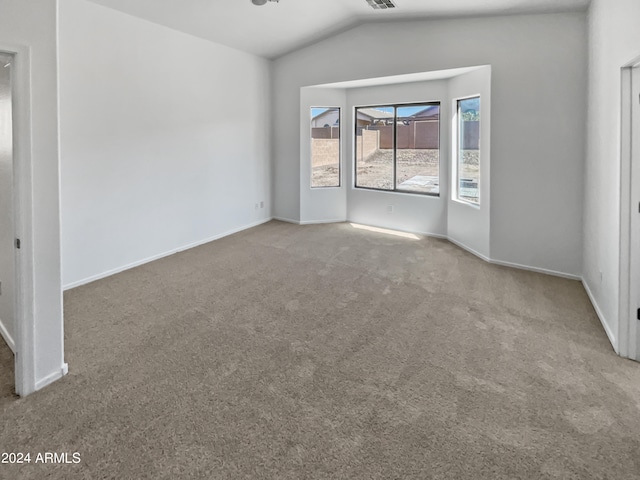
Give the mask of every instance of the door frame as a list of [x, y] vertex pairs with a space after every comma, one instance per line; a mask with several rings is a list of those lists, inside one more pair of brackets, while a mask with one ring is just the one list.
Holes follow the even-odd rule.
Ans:
[[621, 68], [621, 129], [620, 210], [620, 289], [618, 343], [620, 356], [640, 361], [640, 346], [638, 342], [639, 327], [637, 318], [640, 305], [640, 249], [631, 247], [640, 245], [640, 145], [634, 145], [632, 126], [638, 122], [640, 103], [634, 92], [634, 83], [640, 82], [640, 55]]
[[15, 333], [15, 350], [14, 354], [15, 364], [15, 390], [18, 395], [24, 396], [35, 391], [35, 333], [34, 310], [34, 263], [32, 202], [31, 123], [31, 56], [30, 47], [0, 43], [0, 51], [13, 56], [11, 79], [12, 89], [13, 145], [14, 235], [21, 240], [20, 249], [15, 248]]

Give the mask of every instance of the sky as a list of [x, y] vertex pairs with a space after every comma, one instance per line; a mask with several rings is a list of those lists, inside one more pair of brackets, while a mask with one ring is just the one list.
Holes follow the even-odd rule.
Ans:
[[480, 112], [480, 98], [476, 97], [474, 98], [470, 98], [463, 100], [460, 101], [462, 109], [463, 112], [474, 111]]
[[322, 113], [323, 113], [329, 109], [327, 108], [312, 108], [311, 110], [311, 114], [312, 118], [313, 118]]

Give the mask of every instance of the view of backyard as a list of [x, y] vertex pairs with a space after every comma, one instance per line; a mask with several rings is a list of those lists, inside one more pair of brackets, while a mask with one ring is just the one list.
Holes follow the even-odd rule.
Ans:
[[[404, 106], [360, 107], [356, 109], [357, 124], [355, 140], [355, 171], [354, 186], [361, 188], [436, 195], [440, 194], [440, 106], [437, 102]], [[479, 112], [480, 106], [478, 97], [458, 100], [458, 139], [457, 172], [455, 198], [477, 204], [479, 200]], [[312, 109], [311, 154], [311, 187], [335, 187], [340, 185], [340, 146], [339, 109], [335, 108]]]
[[331, 165], [312, 166], [312, 183], [313, 187], [330, 187], [337, 186], [337, 181], [335, 180], [339, 178], [339, 166], [335, 164]]
[[[397, 190], [403, 191], [435, 194], [439, 193], [439, 149], [404, 149], [398, 151], [397, 157], [396, 184]], [[379, 149], [363, 161], [359, 162], [356, 174], [356, 186], [370, 188], [393, 190], [393, 149]]]
[[477, 150], [462, 150], [462, 160], [459, 166], [460, 170], [459, 175], [460, 184], [459, 189], [459, 197], [472, 202], [477, 203], [479, 199], [479, 160], [480, 152]]
[[[398, 191], [435, 194], [439, 193], [439, 149], [406, 149], [398, 151], [397, 172], [396, 182]], [[358, 163], [356, 186], [379, 189], [393, 189], [393, 151], [389, 149], [375, 151], [366, 161]], [[460, 178], [464, 186], [461, 186], [461, 196], [471, 200], [478, 200], [477, 187], [479, 179], [479, 150], [464, 150], [460, 174]], [[330, 165], [312, 165], [312, 181], [314, 186], [335, 186], [339, 171], [339, 166], [335, 163]]]
[[[396, 190], [409, 192], [439, 194], [439, 149], [404, 149], [398, 151], [396, 176]], [[379, 150], [364, 161], [359, 162], [357, 171], [356, 185], [360, 187], [380, 189], [393, 189], [393, 150]], [[467, 197], [477, 199], [477, 186], [479, 178], [479, 150], [464, 150], [460, 176], [466, 187], [462, 193]]]

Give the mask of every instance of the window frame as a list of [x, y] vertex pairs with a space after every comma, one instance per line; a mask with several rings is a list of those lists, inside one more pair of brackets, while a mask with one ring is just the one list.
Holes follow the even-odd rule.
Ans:
[[[367, 105], [353, 106], [353, 119], [354, 123], [353, 138], [353, 181], [352, 188], [366, 190], [383, 192], [396, 194], [417, 195], [435, 198], [441, 197], [441, 185], [442, 157], [441, 153], [442, 139], [442, 102], [438, 100], [434, 101], [414, 102]], [[397, 179], [397, 128], [398, 124], [397, 117], [397, 108], [410, 107], [412, 106], [423, 107], [434, 106], [438, 106], [439, 110], [438, 127], [438, 174], [439, 188], [438, 193], [399, 190], [396, 185]], [[357, 115], [358, 109], [375, 108], [381, 107], [392, 107], [394, 115], [393, 122], [393, 189], [389, 189], [361, 186], [357, 186], [357, 144], [358, 119]]]
[[[481, 204], [481, 165], [482, 159], [481, 150], [482, 140], [481, 136], [482, 128], [482, 115], [481, 111], [482, 97], [480, 93], [467, 96], [455, 98], [455, 141], [453, 158], [455, 175], [453, 175], [454, 187], [452, 190], [452, 200], [476, 208], [480, 208]], [[472, 201], [460, 196], [460, 171], [461, 161], [460, 156], [461, 148], [461, 120], [462, 118], [460, 105], [464, 100], [478, 99], [480, 107], [480, 120], [478, 120], [478, 179], [477, 184], [478, 198], [477, 202]]]
[[[309, 181], [310, 189], [316, 190], [317, 189], [333, 189], [342, 187], [342, 162], [343, 158], [342, 151], [343, 146], [342, 141], [343, 136], [342, 127], [342, 107], [338, 106], [310, 106], [309, 109], [310, 114], [309, 123]], [[313, 117], [312, 113], [314, 109], [338, 110], [338, 121], [337, 126], [339, 134], [338, 143], [338, 185], [322, 186], [313, 186], [313, 142], [312, 131], [314, 127], [312, 125]]]

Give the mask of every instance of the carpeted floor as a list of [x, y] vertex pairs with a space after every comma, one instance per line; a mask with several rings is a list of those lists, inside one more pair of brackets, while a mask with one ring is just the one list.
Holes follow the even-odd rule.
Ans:
[[14, 358], [11, 350], [0, 336], [0, 409], [5, 402], [16, 399], [15, 395], [14, 380]]
[[65, 293], [66, 358], [71, 368], [66, 378], [27, 398], [0, 400], [3, 421], [0, 430], [0, 451], [81, 453], [81, 464], [0, 466], [1, 479], [79, 478], [160, 479], [539, 479], [640, 478], [640, 365], [615, 356], [580, 283], [487, 264], [445, 241], [428, 238], [415, 240], [355, 229], [348, 224], [301, 226], [272, 222]]

